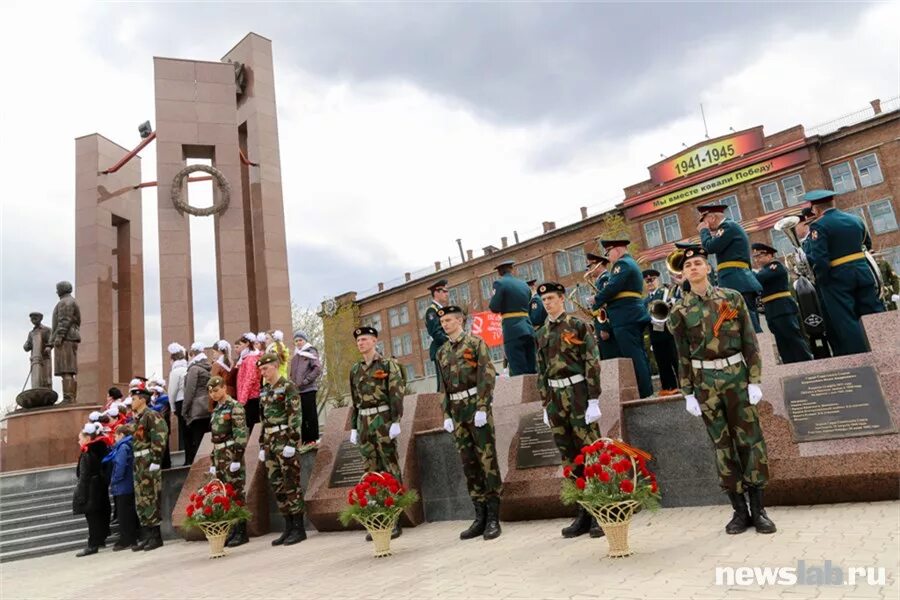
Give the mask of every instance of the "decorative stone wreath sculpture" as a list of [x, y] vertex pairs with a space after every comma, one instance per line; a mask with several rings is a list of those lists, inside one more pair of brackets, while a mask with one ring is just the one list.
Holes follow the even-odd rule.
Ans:
[[[198, 164], [187, 166], [177, 173], [172, 181], [171, 198], [174, 206], [181, 213], [187, 213], [194, 216], [208, 216], [223, 213], [228, 207], [230, 200], [231, 188], [223, 173], [216, 168], [205, 165]], [[219, 190], [219, 199], [212, 206], [204, 208], [193, 207], [182, 199], [182, 191], [185, 180], [189, 174], [198, 171], [204, 172], [211, 175]]]

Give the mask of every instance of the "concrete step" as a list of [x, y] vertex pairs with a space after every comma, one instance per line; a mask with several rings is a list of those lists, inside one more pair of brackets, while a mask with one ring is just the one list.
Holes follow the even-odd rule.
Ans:
[[0, 526], [3, 530], [52, 522], [57, 522], [70, 519], [74, 516], [70, 505], [66, 509], [49, 511], [30, 515], [20, 516], [13, 518], [5, 518], [0, 521]]
[[14, 551], [0, 552], [0, 563], [5, 563], [25, 559], [66, 552], [72, 552], [73, 554], [85, 546], [85, 539], [61, 542], [32, 548], [26, 548]]
[[44, 494], [37, 492], [33, 493], [29, 498], [25, 498], [9, 501], [0, 498], [0, 516], [9, 511], [30, 507], [36, 504], [42, 505], [47, 503], [51, 503], [65, 501], [71, 501], [74, 493], [74, 489]]
[[12, 540], [48, 533], [62, 533], [70, 530], [84, 527], [86, 523], [84, 516], [79, 515], [53, 521], [48, 521], [35, 524], [29, 521], [23, 523], [17, 527], [7, 527], [4, 525], [0, 531], [0, 543]]
[[38, 497], [43, 497], [46, 495], [53, 495], [66, 493], [70, 495], [74, 493], [75, 485], [73, 480], [73, 485], [51, 487], [44, 489], [37, 489], [21, 492], [0, 494], [0, 508], [5, 507], [9, 503], [25, 501]]
[[24, 505], [12, 508], [4, 508], [0, 513], [0, 522], [4, 522], [8, 519], [16, 519], [22, 517], [33, 515], [37, 515], [47, 512], [54, 512], [67, 509], [71, 512], [72, 506], [72, 497], [68, 499], [64, 498], [41, 501], [40, 500]]
[[[79, 543], [83, 546], [87, 544], [88, 530], [86, 521], [82, 520], [79, 527], [73, 527], [61, 532], [39, 533], [25, 537], [0, 542], [0, 554], [40, 548], [67, 542]], [[111, 534], [108, 540], [112, 539], [118, 533], [118, 529], [115, 525], [111, 530]], [[108, 543], [108, 548], [112, 545]]]

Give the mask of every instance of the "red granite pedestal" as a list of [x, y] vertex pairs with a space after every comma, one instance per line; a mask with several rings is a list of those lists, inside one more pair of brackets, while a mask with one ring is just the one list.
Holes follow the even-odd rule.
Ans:
[[77, 437], [91, 411], [100, 410], [100, 406], [68, 404], [41, 409], [21, 410], [8, 414], [4, 419], [4, 433], [0, 450], [0, 471], [5, 472], [73, 464], [77, 462], [80, 452]]

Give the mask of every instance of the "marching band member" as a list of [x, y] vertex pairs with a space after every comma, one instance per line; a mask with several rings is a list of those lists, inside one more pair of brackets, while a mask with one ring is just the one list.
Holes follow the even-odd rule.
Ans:
[[[656, 360], [660, 378], [661, 390], [659, 396], [667, 396], [679, 394], [677, 378], [677, 353], [674, 340], [666, 325], [666, 319], [670, 308], [674, 301], [672, 288], [659, 282], [660, 272], [654, 269], [649, 269], [642, 272], [647, 293], [643, 301], [651, 316], [650, 341], [653, 354]], [[655, 309], [660, 309], [660, 317], [654, 316]]]

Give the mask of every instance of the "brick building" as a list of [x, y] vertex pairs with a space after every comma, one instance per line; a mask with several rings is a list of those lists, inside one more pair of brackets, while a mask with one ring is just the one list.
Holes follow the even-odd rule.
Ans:
[[[760, 126], [699, 143], [670, 158], [649, 167], [650, 179], [625, 187], [625, 200], [612, 211], [589, 217], [583, 208], [581, 221], [559, 228], [545, 221], [542, 235], [509, 246], [503, 237], [499, 248], [489, 246], [476, 258], [470, 250], [466, 262], [442, 270], [437, 262], [433, 273], [415, 278], [407, 274], [405, 282], [360, 298], [353, 291], [339, 296], [322, 310], [328, 327], [329, 315], [352, 309], [362, 324], [375, 326], [380, 332], [380, 350], [404, 363], [411, 379], [433, 376], [433, 364], [427, 359], [430, 340], [425, 328], [424, 313], [431, 298], [426, 287], [439, 278], [447, 278], [451, 303], [468, 307], [469, 313], [487, 310], [497, 263], [511, 258], [517, 262], [517, 274], [524, 279], [555, 280], [572, 289], [583, 280], [586, 252], [597, 252], [597, 238], [630, 235], [633, 253], [642, 265], [655, 267], [667, 276], [664, 260], [677, 241], [698, 240], [696, 205], [710, 203], [728, 203], [730, 216], [744, 226], [753, 241], [769, 243], [785, 252], [792, 247], [784, 235], [771, 228], [783, 216], [799, 213], [805, 191], [818, 188], [832, 188], [842, 193], [837, 198], [838, 208], [855, 212], [867, 222], [875, 247], [900, 271], [900, 231], [897, 220], [900, 185], [900, 103], [895, 98], [886, 112], [876, 100], [863, 116], [847, 115], [852, 124], [831, 131], [808, 135], [800, 125], [767, 136]], [[326, 354], [332, 348], [347, 357], [347, 340], [326, 335]], [[577, 295], [585, 305], [590, 303], [590, 289], [582, 284]], [[346, 374], [349, 364], [336, 365], [329, 359], [331, 368]], [[502, 360], [502, 347], [491, 350], [495, 360]], [[569, 302], [568, 311], [578, 310]]]

